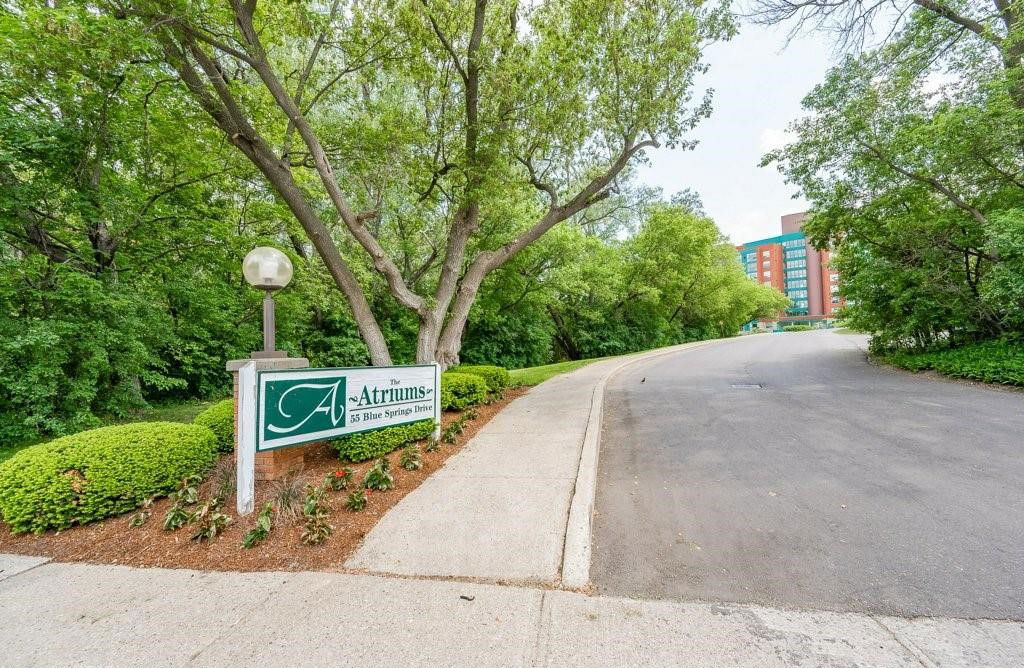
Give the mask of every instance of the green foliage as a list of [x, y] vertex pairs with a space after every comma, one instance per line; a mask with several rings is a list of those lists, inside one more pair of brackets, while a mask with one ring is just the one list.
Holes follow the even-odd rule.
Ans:
[[909, 353], [898, 353], [882, 356], [883, 360], [900, 367], [914, 371], [931, 369], [949, 376], [992, 383], [1020, 386], [1024, 386], [1024, 345], [1021, 341], [995, 340], [948, 349], [927, 352]]
[[320, 544], [332, 534], [333, 528], [328, 521], [328, 509], [325, 498], [325, 490], [321, 487], [315, 487], [310, 485], [307, 489], [306, 496], [303, 506], [304, 527], [300, 538], [303, 543], [309, 545]]
[[484, 365], [462, 365], [449, 369], [449, 372], [474, 375], [481, 377], [485, 380], [488, 392], [498, 394], [504, 391], [511, 383], [511, 377], [508, 371], [504, 368], [498, 366]]
[[441, 440], [446, 443], [453, 444], [456, 442], [458, 436], [462, 434], [470, 418], [467, 411], [451, 421], [442, 431], [442, 435]]
[[434, 425], [432, 419], [350, 435], [331, 442], [332, 447], [337, 450], [340, 459], [346, 461], [357, 462], [380, 457], [408, 443], [428, 438], [433, 431]]
[[399, 461], [399, 465], [406, 470], [419, 470], [422, 466], [422, 460], [418, 445], [414, 443], [407, 446], [402, 450]]
[[138, 423], [91, 430], [24, 449], [0, 465], [0, 512], [13, 531], [18, 532], [65, 528], [133, 510], [149, 498], [171, 492], [183, 477], [204, 472], [216, 456], [216, 439], [206, 427], [168, 423]]
[[353, 512], [357, 512], [362, 510], [366, 507], [367, 501], [366, 493], [361, 488], [351, 491], [347, 497], [345, 505], [348, 510]]
[[145, 524], [150, 518], [152, 513], [151, 508], [154, 500], [151, 496], [151, 498], [144, 500], [139, 511], [131, 516], [129, 520], [129, 526], [133, 528], [138, 528]]
[[187, 508], [197, 503], [198, 499], [198, 486], [203, 479], [198, 475], [187, 475], [180, 481], [176, 490], [168, 496], [172, 503], [165, 515], [163, 526], [164, 531], [176, 530], [193, 520], [195, 514]]
[[394, 487], [394, 478], [390, 471], [389, 461], [384, 457], [380, 457], [375, 463], [367, 472], [364, 477], [363, 486], [365, 489], [372, 490], [385, 491]]
[[810, 331], [814, 328], [808, 325], [786, 325], [782, 328], [784, 332], [797, 332]]
[[[840, 273], [840, 293], [849, 300], [841, 315], [851, 328], [872, 333], [872, 348], [882, 352], [910, 351], [962, 345], [1024, 331], [1024, 193], [1019, 177], [1024, 165], [1018, 146], [1024, 127], [1024, 93], [1020, 58], [1004, 53], [1005, 59], [988, 57], [993, 43], [980, 43], [947, 21], [952, 14], [932, 14], [934, 9], [912, 13], [883, 48], [841, 61], [803, 101], [808, 114], [790, 127], [794, 142], [766, 156], [813, 204], [805, 229], [818, 247], [835, 249], [831, 263]], [[1019, 45], [1022, 34], [998, 40], [1003, 45]]]
[[234, 448], [234, 399], [227, 399], [216, 403], [202, 412], [194, 419], [194, 423], [209, 428], [217, 438], [218, 450], [223, 453], [232, 452]]
[[215, 498], [207, 501], [194, 512], [191, 521], [197, 525], [192, 535], [192, 539], [198, 541], [211, 540], [221, 533], [231, 522], [231, 518], [220, 512], [220, 500]]
[[272, 503], [267, 502], [257, 517], [255, 526], [243, 536], [242, 547], [248, 549], [253, 547], [267, 538], [273, 527], [273, 519], [274, 509]]
[[487, 382], [480, 376], [466, 373], [446, 372], [441, 375], [441, 406], [443, 410], [460, 410], [483, 402], [487, 395]]

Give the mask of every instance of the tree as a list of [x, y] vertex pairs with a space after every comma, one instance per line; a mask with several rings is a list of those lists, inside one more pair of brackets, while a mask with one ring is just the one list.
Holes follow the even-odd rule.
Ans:
[[[1010, 277], [1017, 247], [1006, 226], [1016, 220], [1024, 195], [1024, 161], [1018, 143], [1024, 129], [1024, 111], [1016, 100], [1015, 79], [1001, 65], [979, 55], [973, 45], [935, 53], [933, 43], [920, 41], [922, 27], [935, 19], [919, 12], [891, 43], [878, 51], [844, 59], [803, 101], [810, 115], [791, 126], [797, 141], [765, 157], [765, 164], [775, 162], [812, 202], [812, 215], [805, 228], [818, 246], [838, 249], [835, 265], [841, 270], [843, 294], [855, 303], [845, 312], [852, 324], [876, 333], [875, 345], [928, 347], [937, 343], [991, 337], [1013, 331], [1020, 319]], [[937, 87], [930, 75], [943, 70], [947, 83]], [[992, 287], [997, 276], [1005, 290]]]
[[[164, 60], [218, 129], [261, 173], [293, 215], [347, 301], [374, 364], [389, 364], [391, 353], [352, 258], [358, 248], [397, 304], [417, 319], [416, 360], [456, 364], [467, 317], [485, 279], [558, 224], [584, 212], [614, 192], [616, 178], [648, 148], [686, 143], [685, 133], [708, 112], [708, 98], [693, 102], [691, 91], [703, 44], [732, 33], [726, 11], [692, 0], [661, 0], [640, 4], [624, 0], [556, 0], [525, 8], [513, 0], [479, 0], [450, 3], [373, 1], [352, 6], [293, 3], [258, 6], [254, 0], [231, 0], [229, 8], [198, 8], [182, 2], [104, 3], [108, 13], [123, 20], [133, 36], [153, 35], [154, 44], [148, 55]], [[331, 219], [343, 226], [346, 236], [336, 240]]]

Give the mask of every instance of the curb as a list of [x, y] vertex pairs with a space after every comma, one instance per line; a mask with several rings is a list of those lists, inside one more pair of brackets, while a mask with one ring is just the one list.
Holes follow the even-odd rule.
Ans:
[[679, 346], [645, 353], [624, 361], [608, 371], [595, 385], [592, 398], [589, 418], [584, 438], [568, 519], [563, 547], [563, 557], [561, 573], [561, 587], [567, 589], [583, 589], [588, 585], [591, 559], [593, 518], [603, 413], [604, 391], [608, 380], [629, 365], [666, 355], [692, 350], [720, 341], [733, 339], [717, 339], [713, 340], [683, 344]]

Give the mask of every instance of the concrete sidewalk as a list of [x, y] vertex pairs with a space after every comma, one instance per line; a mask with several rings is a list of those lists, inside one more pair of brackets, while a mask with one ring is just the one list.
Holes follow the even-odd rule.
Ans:
[[1024, 663], [1024, 625], [1014, 622], [886, 618], [847, 613], [791, 611], [744, 605], [650, 601], [588, 596], [564, 591], [447, 581], [329, 573], [217, 573], [77, 564], [40, 564], [35, 559], [0, 557], [0, 658], [2, 666], [244, 666], [352, 665], [441, 666], [568, 666], [675, 665], [693, 668], [804, 666], [922, 667], [1017, 667]]
[[[556, 583], [560, 580], [570, 508], [581, 474], [596, 476], [596, 450], [592, 451], [592, 470], [581, 470], [581, 457], [589, 426], [592, 440], [600, 430], [600, 406], [603, 396], [594, 395], [609, 375], [625, 364], [708, 344], [697, 342], [598, 362], [546, 381], [504, 408], [456, 455], [383, 517], [344, 566], [369, 572], [429, 576], [456, 576], [498, 581]], [[589, 518], [594, 492], [583, 479], [581, 492], [587, 526], [582, 546], [589, 566]]]

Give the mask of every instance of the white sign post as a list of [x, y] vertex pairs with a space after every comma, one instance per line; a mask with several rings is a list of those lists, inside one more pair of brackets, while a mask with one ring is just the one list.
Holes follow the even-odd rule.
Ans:
[[434, 426], [431, 434], [438, 438], [441, 413], [440, 390], [440, 366], [436, 364], [384, 367], [336, 368], [256, 371], [251, 362], [239, 370], [238, 511], [241, 516], [253, 512], [255, 453], [336, 438], [344, 435], [430, 420]]
[[236, 447], [236, 479], [237, 483], [236, 498], [236, 508], [239, 515], [246, 516], [254, 511], [254, 487], [256, 440], [257, 374], [254, 362], [249, 362], [240, 368], [238, 372], [238, 435]]

